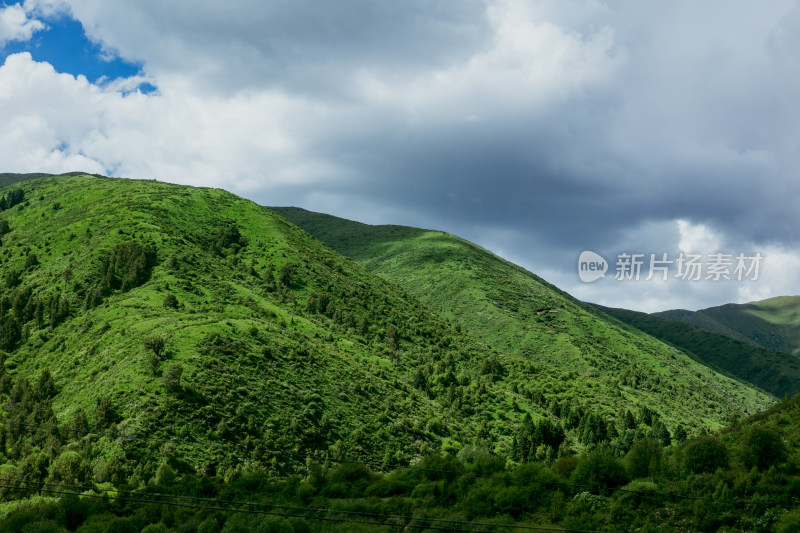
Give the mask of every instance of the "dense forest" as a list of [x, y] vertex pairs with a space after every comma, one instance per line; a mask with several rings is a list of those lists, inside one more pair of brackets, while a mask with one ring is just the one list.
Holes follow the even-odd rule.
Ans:
[[[37, 384], [15, 383], [5, 407], [13, 417], [28, 411], [42, 413], [40, 424], [14, 422], [5, 427], [6, 452], [22, 457], [19, 468], [5, 468], [0, 476], [3, 500], [18, 503], [6, 508], [0, 526], [1, 531], [229, 532], [384, 531], [539, 531], [546, 530], [585, 531], [797, 531], [800, 526], [800, 465], [795, 428], [800, 416], [800, 398], [790, 399], [749, 420], [736, 423], [719, 434], [703, 436], [667, 446], [642, 431], [625, 455], [602, 442], [577, 455], [565, 450], [559, 456], [539, 461], [513, 461], [472, 445], [453, 453], [429, 455], [410, 466], [321, 456], [302, 449], [281, 457], [294, 470], [278, 476], [258, 466], [224, 476], [195, 472], [175, 455], [175, 443], [166, 442], [159, 451], [165, 460], [151, 479], [126, 478], [120, 457], [92, 457], [92, 443], [102, 439], [127, 439], [108, 426], [114, 414], [106, 414], [106, 420], [80, 418], [68, 427], [48, 426], [47, 413], [52, 384], [45, 373]], [[15, 432], [29, 435], [22, 446], [7, 447]], [[41, 451], [33, 452], [36, 442], [42, 445]]]

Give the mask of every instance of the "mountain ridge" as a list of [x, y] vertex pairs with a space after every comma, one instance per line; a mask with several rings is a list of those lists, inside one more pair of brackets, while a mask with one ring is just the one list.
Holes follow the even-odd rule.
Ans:
[[779, 296], [764, 300], [751, 302], [744, 304], [727, 304], [694, 311], [677, 309], [654, 313], [654, 315], [685, 322], [715, 333], [719, 333], [769, 350], [800, 357], [800, 296]]
[[767, 350], [760, 346], [701, 328], [690, 323], [665, 317], [659, 314], [649, 314], [640, 312], [596, 305], [596, 307], [605, 313], [629, 325], [682, 349], [704, 364], [761, 388], [778, 397], [792, 396], [800, 392], [800, 362], [793, 356], [784, 353]]

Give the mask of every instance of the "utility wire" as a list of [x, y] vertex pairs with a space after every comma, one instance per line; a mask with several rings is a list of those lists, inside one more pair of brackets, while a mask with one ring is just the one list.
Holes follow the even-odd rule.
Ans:
[[[576, 533], [606, 533], [598, 530], [559, 528], [513, 524], [499, 524], [448, 519], [431, 518], [340, 510], [336, 509], [293, 506], [256, 502], [176, 495], [161, 493], [118, 490], [109, 491], [141, 496], [146, 496], [150, 498], [113, 496], [106, 494], [89, 494], [61, 490], [60, 487], [89, 490], [103, 490], [91, 486], [68, 484], [57, 484], [38, 482], [24, 482], [25, 485], [10, 485], [2, 482], [14, 482], [12, 480], [0, 477], [0, 487], [9, 488], [13, 490], [38, 491], [51, 493], [89, 497], [98, 499], [127, 501], [139, 503], [150, 503], [211, 510], [296, 517], [318, 520], [342, 521], [391, 527], [406, 527], [447, 531], [465, 531], [474, 532], [478, 530], [435, 526], [410, 523], [416, 521], [444, 523], [462, 526], [482, 526], [529, 530], [534, 531], [564, 531]], [[256, 507], [268, 507], [284, 509], [292, 511], [319, 512], [356, 515], [377, 518], [406, 520], [405, 526], [371, 521], [336, 519], [325, 517], [281, 513], [259, 510], [227, 507], [231, 505], [244, 505]], [[178, 499], [185, 499], [201, 502], [212, 502], [217, 505], [204, 505], [154, 499], [164, 497]]]
[[[375, 460], [363, 461], [325, 457], [309, 454], [294, 453], [281, 450], [260, 447], [262, 451], [279, 456], [284, 456], [321, 461], [328, 461], [341, 464], [356, 464], [366, 466], [380, 465], [385, 468], [395, 470], [410, 470], [433, 473], [450, 474], [480, 478], [490, 478], [494, 476], [475, 472], [469, 472], [387, 463]], [[737, 505], [763, 502], [752, 499], [739, 499], [725, 500], [704, 496], [676, 494], [672, 492], [637, 490], [621, 488], [612, 489], [604, 486], [572, 483], [567, 482], [534, 480], [529, 481], [541, 485], [587, 489], [591, 491], [596, 491], [602, 496], [603, 492], [614, 491], [647, 496], [657, 495], [670, 498], [690, 500], [700, 500], [732, 505]], [[127, 434], [123, 434], [116, 437], [125, 440], [150, 442], [154, 440], [164, 442], [198, 445], [208, 447], [225, 447], [224, 443], [175, 438], [165, 439], [154, 439], [150, 437]], [[76, 430], [55, 425], [47, 425], [23, 423], [19, 425], [31, 427], [72, 431]], [[112, 436], [108, 430], [90, 434]], [[800, 506], [779, 504], [788, 509], [800, 509]], [[240, 446], [239, 449], [247, 449]]]

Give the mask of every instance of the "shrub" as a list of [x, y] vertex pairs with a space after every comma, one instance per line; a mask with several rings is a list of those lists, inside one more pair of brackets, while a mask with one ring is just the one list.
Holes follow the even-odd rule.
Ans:
[[628, 470], [632, 477], [637, 478], [652, 476], [659, 470], [661, 464], [662, 454], [662, 448], [657, 440], [650, 438], [646, 438], [635, 441], [631, 449], [626, 456]]
[[212, 518], [208, 518], [199, 524], [197, 529], [197, 533], [220, 533], [220, 527], [216, 519]]
[[177, 298], [173, 293], [168, 293], [163, 302], [163, 306], [166, 308], [178, 309], [179, 303]]
[[64, 452], [55, 459], [51, 466], [51, 475], [57, 481], [61, 481], [65, 483], [74, 483], [82, 481], [84, 476], [83, 460], [77, 452], [69, 450]]
[[576, 469], [579, 463], [579, 459], [575, 456], [562, 456], [552, 465], [551, 470], [555, 474], [561, 479], [569, 479]]
[[611, 454], [606, 448], [601, 446], [582, 459], [573, 473], [572, 478], [575, 483], [597, 486], [601, 488], [613, 488], [621, 486], [629, 482], [628, 475], [622, 463]]
[[168, 339], [162, 335], [151, 335], [153, 336], [146, 337], [143, 341], [144, 347], [153, 351], [156, 356], [160, 356], [163, 351], [166, 347], [168, 343]]
[[97, 404], [95, 412], [95, 426], [98, 428], [103, 428], [117, 421], [117, 414], [111, 402], [111, 399], [107, 396], [102, 396], [97, 399]]
[[787, 457], [787, 450], [780, 436], [773, 431], [758, 427], [753, 427], [746, 435], [742, 444], [741, 453], [742, 460], [745, 466], [749, 468], [755, 466], [761, 471], [767, 469], [771, 466], [785, 461]]
[[286, 287], [291, 287], [292, 283], [293, 283], [296, 269], [295, 265], [287, 263], [280, 268], [278, 280], [280, 284]]
[[684, 465], [687, 470], [694, 473], [708, 473], [713, 472], [718, 468], [727, 468], [729, 463], [727, 446], [717, 438], [710, 436], [703, 436], [691, 442], [686, 446], [684, 454]]
[[176, 363], [169, 366], [164, 373], [162, 378], [164, 386], [166, 387], [168, 391], [175, 392], [181, 390], [181, 378], [183, 370], [182, 365]]
[[34, 253], [29, 253], [26, 258], [26, 260], [23, 268], [26, 270], [33, 267], [37, 266], [39, 263], [37, 255]]

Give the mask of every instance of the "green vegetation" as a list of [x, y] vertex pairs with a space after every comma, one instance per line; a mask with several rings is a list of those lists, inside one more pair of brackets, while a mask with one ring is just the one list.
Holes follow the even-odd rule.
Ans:
[[[302, 448], [404, 462], [434, 451], [477, 443], [508, 452], [525, 413], [541, 420], [548, 411], [517, 386], [535, 379], [538, 370], [522, 359], [494, 350], [457, 331], [407, 294], [333, 252], [266, 209], [219, 190], [195, 189], [150, 182], [72, 176], [43, 178], [15, 185], [25, 198], [1, 214], [9, 227], [0, 251], [4, 279], [0, 288], [0, 337], [9, 390], [25, 391], [47, 368], [55, 385], [46, 408], [25, 423], [52, 425], [46, 443], [34, 444], [30, 431], [20, 431], [4, 443], [14, 462], [36, 446], [54, 458], [68, 448], [60, 432], [80, 414], [95, 422], [82, 445], [125, 456], [124, 475], [148, 479], [160, 469], [159, 447], [172, 438], [189, 438], [194, 444], [179, 446], [176, 455], [193, 468], [226, 471], [248, 464], [265, 465], [278, 474], [292, 471], [298, 461], [286, 461], [273, 454]], [[124, 435], [148, 437], [122, 446], [95, 434], [108, 426]], [[94, 452], [81, 455], [89, 470]], [[247, 454], [235, 448], [246, 441]]]
[[[526, 387], [534, 398], [544, 397], [551, 415], [562, 420], [577, 439], [587, 443], [608, 438], [606, 420], [614, 420], [617, 428], [626, 409], [652, 408], [671, 433], [681, 423], [693, 432], [718, 428], [728, 415], [743, 416], [761, 409], [767, 404], [753, 401], [755, 392], [691, 359], [687, 354], [611, 319], [603, 313], [572, 298], [535, 275], [467, 241], [445, 233], [399, 226], [372, 226], [295, 208], [273, 208], [274, 210], [341, 253], [411, 293], [430, 308], [465, 331], [496, 348], [523, 358], [538, 368], [541, 376], [536, 383], [519, 383], [518, 388]], [[603, 431], [591, 431], [596, 437], [581, 438], [575, 417], [570, 419], [573, 407], [582, 415], [588, 410], [602, 417]], [[720, 418], [710, 411], [721, 408], [727, 413]]]
[[788, 402], [713, 439], [728, 452], [728, 462], [712, 471], [692, 436], [722, 428], [726, 421], [763, 410], [774, 398], [706, 368], [679, 351], [586, 306], [520, 268], [450, 235], [407, 228], [391, 228], [353, 238], [354, 248], [384, 251], [362, 268], [268, 209], [219, 190], [70, 174], [16, 182], [0, 190], [7, 203], [0, 220], [0, 396], [0, 531], [342, 531], [463, 526], [466, 530], [505, 531], [501, 524], [628, 529], [663, 523], [662, 509], [675, 507], [674, 524], [719, 528], [701, 501], [650, 499], [641, 490], [719, 498], [761, 498], [760, 504], [742, 509], [715, 502], [727, 523], [747, 529], [758, 512], [788, 507], [799, 443], [772, 415], [795, 412]]
[[796, 531], [800, 524], [796, 495], [800, 482], [800, 450], [796, 428], [800, 420], [800, 396], [711, 436], [702, 436], [678, 445], [663, 446], [651, 439], [641, 437], [626, 455], [616, 454], [603, 445], [586, 454], [536, 462], [513, 463], [482, 449], [468, 446], [455, 453], [433, 454], [410, 466], [310, 458], [294, 475], [279, 479], [262, 471], [240, 472], [226, 479], [182, 470], [171, 448], [163, 451], [166, 461], [152, 481], [135, 489], [89, 482], [78, 451], [63, 452], [51, 464], [47, 484], [21, 480], [21, 470], [6, 468], [0, 476], [7, 505], [0, 507], [0, 531], [47, 531], [246, 532], [327, 532], [420, 530], [431, 531], [445, 530], [499, 532], [559, 529], [589, 531]]
[[611, 316], [652, 336], [678, 347], [697, 360], [711, 367], [753, 384], [778, 397], [791, 396], [800, 392], [800, 362], [796, 357], [782, 353], [770, 351], [758, 346], [720, 334], [711, 332], [688, 323], [663, 317], [658, 314], [648, 314], [634, 311], [596, 306], [600, 310]]
[[655, 315], [685, 322], [706, 330], [717, 333], [761, 347], [767, 350], [800, 356], [800, 296], [782, 296], [744, 304], [728, 304], [696, 311], [674, 310], [655, 313]]

